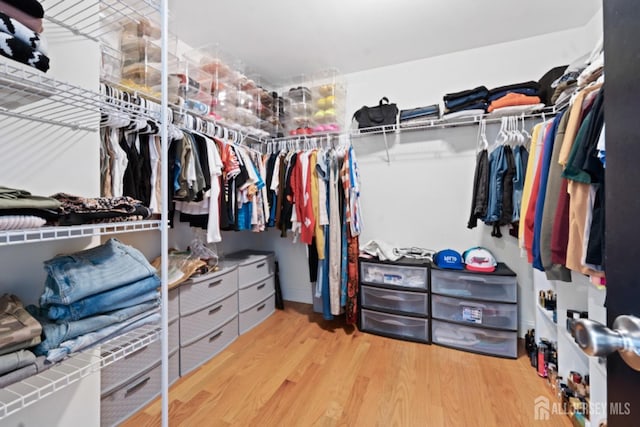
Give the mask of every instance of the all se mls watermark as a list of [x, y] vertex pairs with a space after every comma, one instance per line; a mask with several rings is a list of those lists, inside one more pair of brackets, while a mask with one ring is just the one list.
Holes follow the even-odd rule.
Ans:
[[[590, 413], [593, 420], [593, 416], [606, 418], [608, 414], [615, 415], [631, 415], [631, 404], [628, 402], [619, 402], [599, 403], [594, 402], [589, 404], [584, 403], [589, 407], [579, 408], [574, 408], [583, 413]], [[534, 400], [534, 419], [541, 421], [548, 421], [552, 415], [569, 415], [568, 411], [563, 406], [561, 402], [551, 402], [550, 399], [544, 396], [540, 396]]]

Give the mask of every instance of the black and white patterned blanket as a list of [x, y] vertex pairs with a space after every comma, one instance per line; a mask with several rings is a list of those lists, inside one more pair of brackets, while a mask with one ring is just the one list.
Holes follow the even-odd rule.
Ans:
[[45, 55], [47, 55], [47, 51], [46, 44], [39, 34], [29, 28], [17, 20], [12, 18], [4, 13], [0, 12], [0, 32], [2, 32], [13, 36], [22, 41], [32, 48], [40, 52]]
[[6, 57], [28, 65], [45, 72], [49, 69], [49, 58], [41, 52], [34, 49], [26, 43], [16, 37], [4, 32], [0, 32], [0, 54]]

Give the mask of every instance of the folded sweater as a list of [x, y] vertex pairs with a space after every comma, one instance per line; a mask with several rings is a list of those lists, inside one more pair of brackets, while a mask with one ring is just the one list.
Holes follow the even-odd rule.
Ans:
[[540, 97], [534, 96], [528, 96], [523, 94], [515, 93], [509, 93], [501, 98], [492, 101], [487, 111], [490, 113], [496, 109], [509, 106], [532, 105], [541, 103]]
[[42, 5], [36, 0], [5, 0], [3, 1], [15, 7], [31, 16], [35, 18], [44, 18], [44, 9]]

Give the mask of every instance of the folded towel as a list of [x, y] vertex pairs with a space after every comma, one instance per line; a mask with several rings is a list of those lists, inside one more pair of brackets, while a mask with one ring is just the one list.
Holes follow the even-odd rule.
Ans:
[[17, 20], [4, 13], [0, 12], [0, 31], [15, 37], [34, 49], [41, 52], [42, 54], [47, 55], [47, 51], [46, 42], [39, 36], [40, 35]]
[[44, 18], [44, 9], [42, 5], [36, 0], [3, 0], [7, 3], [35, 18]]
[[36, 50], [17, 38], [6, 33], [0, 32], [0, 53], [1, 55], [19, 62], [33, 67], [41, 71], [46, 72], [49, 68], [49, 58], [42, 53]]
[[15, 19], [37, 33], [42, 33], [44, 29], [43, 26], [43, 18], [35, 18], [19, 9], [4, 1], [0, 1], [0, 11]]

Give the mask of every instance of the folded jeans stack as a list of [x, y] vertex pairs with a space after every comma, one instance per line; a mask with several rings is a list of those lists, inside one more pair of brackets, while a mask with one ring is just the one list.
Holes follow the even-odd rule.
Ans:
[[123, 244], [114, 238], [104, 244], [78, 253], [58, 256], [44, 263], [48, 274], [43, 293], [40, 298], [40, 307], [30, 306], [26, 308], [43, 324], [43, 341], [33, 350], [36, 355], [46, 355], [49, 361], [54, 362], [62, 359], [68, 354], [85, 348], [113, 335], [147, 323], [156, 323], [159, 300], [158, 289], [160, 282], [155, 269], [137, 249]]
[[0, 54], [6, 57], [35, 68], [43, 72], [49, 71], [49, 59], [46, 44], [41, 34], [43, 30], [42, 23], [44, 12], [42, 5], [36, 0], [1, 0], [0, 5]]
[[513, 115], [537, 111], [545, 107], [539, 96], [540, 90], [540, 83], [533, 81], [529, 81], [498, 87], [489, 91], [488, 101], [490, 104], [486, 112], [496, 115]]
[[484, 86], [480, 86], [472, 89], [459, 92], [446, 94], [443, 99], [444, 101], [445, 109], [443, 118], [447, 119], [469, 117], [480, 115], [485, 113], [488, 105], [487, 100], [489, 93], [488, 89]]
[[440, 108], [438, 104], [435, 104], [427, 106], [410, 109], [400, 110], [399, 119], [400, 126], [405, 128], [409, 127], [418, 126], [426, 121], [431, 120], [439, 119], [440, 115]]

